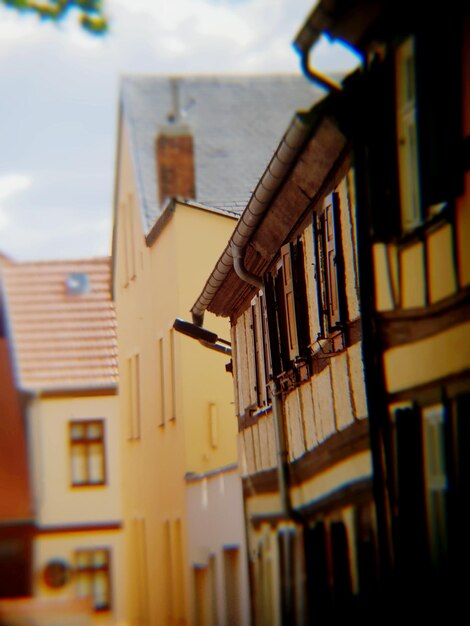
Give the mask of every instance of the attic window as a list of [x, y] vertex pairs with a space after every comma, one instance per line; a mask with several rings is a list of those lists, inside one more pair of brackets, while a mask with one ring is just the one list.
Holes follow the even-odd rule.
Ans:
[[69, 274], [66, 279], [66, 285], [67, 293], [71, 295], [78, 295], [86, 293], [90, 291], [90, 287], [89, 278], [86, 273], [79, 272], [75, 272]]

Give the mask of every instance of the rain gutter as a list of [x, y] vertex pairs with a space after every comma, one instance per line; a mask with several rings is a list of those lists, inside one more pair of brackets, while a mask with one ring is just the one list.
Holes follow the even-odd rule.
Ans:
[[215, 295], [232, 268], [242, 280], [251, 284], [259, 289], [263, 288], [261, 278], [247, 271], [244, 264], [245, 251], [253, 235], [268, 209], [274, 196], [294, 162], [300, 153], [311, 131], [311, 125], [303, 119], [301, 113], [297, 113], [292, 120], [267, 168], [257, 185], [234, 231], [230, 240], [207, 281], [198, 299], [191, 309], [193, 323], [199, 326], [203, 325], [204, 313], [211, 303]]

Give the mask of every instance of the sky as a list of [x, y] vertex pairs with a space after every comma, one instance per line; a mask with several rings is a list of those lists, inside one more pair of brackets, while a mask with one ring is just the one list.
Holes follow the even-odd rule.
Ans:
[[[104, 37], [92, 36], [79, 27], [76, 14], [70, 13], [60, 25], [41, 21], [34, 15], [22, 15], [0, 4], [0, 253], [16, 261], [84, 258], [108, 255], [111, 250], [113, 193], [120, 75], [126, 74], [247, 74], [285, 72], [300, 74], [299, 57], [291, 44], [315, 4], [314, 0], [105, 0], [104, 4], [111, 31]], [[326, 42], [315, 49], [315, 66], [326, 72], [348, 68], [353, 61], [346, 51], [332, 49]]]

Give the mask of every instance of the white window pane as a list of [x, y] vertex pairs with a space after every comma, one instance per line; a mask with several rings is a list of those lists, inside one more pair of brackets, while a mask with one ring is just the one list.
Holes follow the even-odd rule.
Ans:
[[102, 437], [102, 432], [103, 428], [101, 423], [93, 423], [88, 425], [87, 432], [87, 438], [90, 439], [101, 439]]
[[103, 609], [109, 607], [109, 588], [108, 577], [106, 572], [96, 572], [94, 579], [94, 583], [93, 588], [94, 594], [95, 608], [99, 609]]
[[73, 423], [71, 426], [71, 437], [72, 441], [80, 439], [84, 439], [83, 438], [85, 434], [85, 425], [81, 423]]
[[87, 473], [87, 451], [85, 445], [78, 445], [76, 444], [72, 446], [72, 464], [71, 462], [72, 470], [72, 484], [85, 484], [88, 478]]
[[96, 444], [90, 444], [88, 447], [88, 462], [89, 472], [89, 482], [94, 484], [98, 484], [104, 482], [104, 461], [103, 446], [100, 442]]
[[88, 572], [78, 572], [76, 576], [76, 584], [77, 596], [81, 598], [88, 597], [92, 595], [92, 583], [91, 578]]

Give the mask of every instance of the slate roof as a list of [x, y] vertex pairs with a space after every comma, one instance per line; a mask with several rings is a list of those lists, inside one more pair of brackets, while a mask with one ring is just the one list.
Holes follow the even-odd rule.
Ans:
[[154, 147], [155, 138], [160, 127], [166, 123], [168, 114], [173, 111], [173, 85], [176, 80], [182, 119], [192, 127], [195, 153], [196, 183], [196, 201], [209, 206], [228, 209], [239, 214], [243, 211], [259, 178], [272, 156], [293, 114], [300, 109], [309, 109], [313, 103], [323, 97], [324, 93], [300, 75], [274, 75], [244, 76], [124, 76], [121, 81], [121, 96], [122, 114], [129, 131], [132, 156], [144, 226], [148, 234], [161, 212], [158, 199]]
[[[86, 260], [68, 260], [15, 263], [2, 267], [2, 279], [6, 325], [12, 346], [17, 384], [23, 390], [40, 392], [111, 388], [116, 387], [118, 380], [116, 324], [114, 306], [110, 293], [111, 258], [97, 258]], [[88, 289], [83, 293], [70, 293], [66, 282], [69, 275], [87, 275]]]

